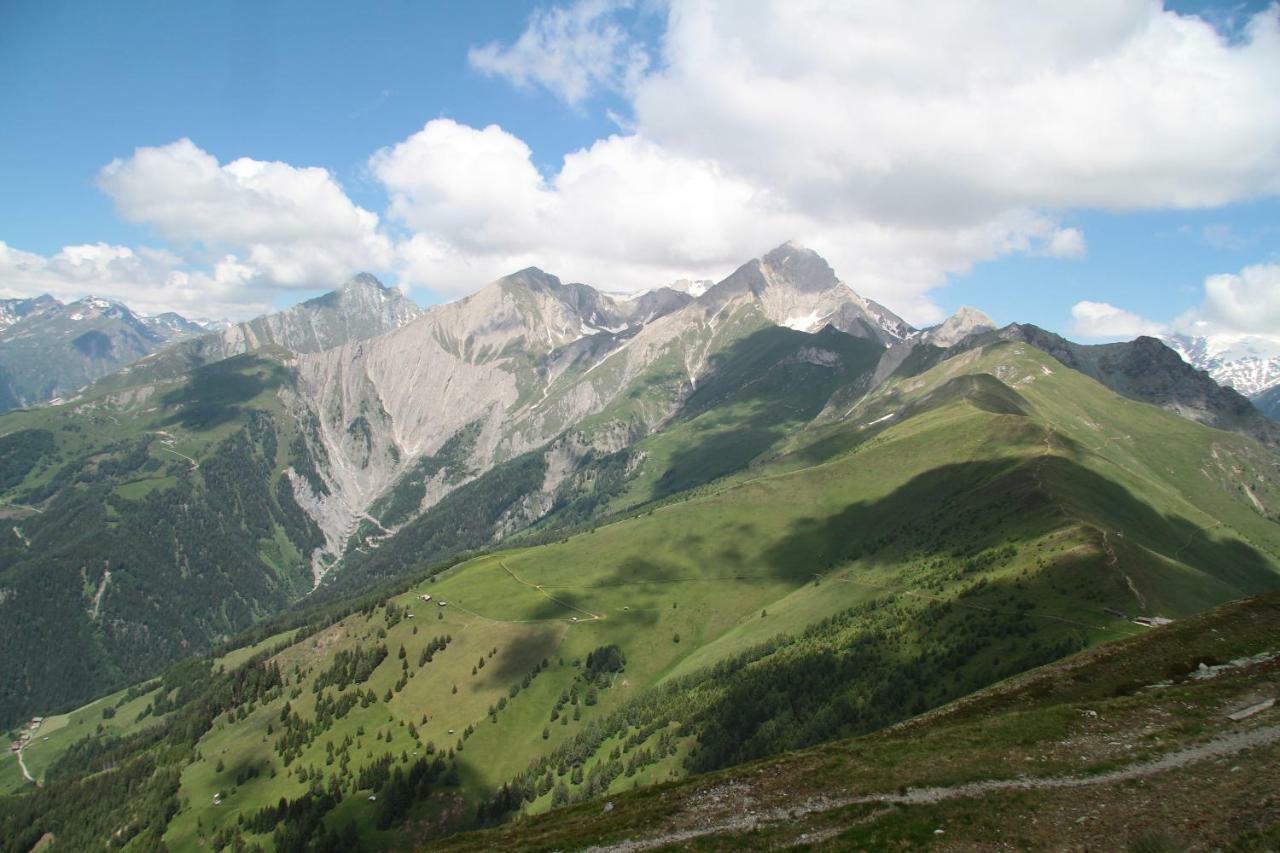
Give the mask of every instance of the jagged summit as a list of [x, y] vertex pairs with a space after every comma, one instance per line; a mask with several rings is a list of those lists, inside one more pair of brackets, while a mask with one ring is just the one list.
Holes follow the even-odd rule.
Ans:
[[784, 279], [788, 285], [805, 292], [819, 293], [831, 289], [840, 283], [832, 267], [816, 252], [793, 241], [789, 241], [767, 253], [760, 261], [766, 276]]
[[920, 335], [920, 341], [940, 347], [945, 348], [955, 345], [970, 335], [979, 332], [989, 331], [996, 328], [994, 321], [982, 311], [968, 306], [963, 306], [942, 323], [924, 330]]
[[375, 292], [390, 295], [399, 293], [398, 289], [385, 284], [373, 274], [366, 272], [362, 272], [352, 276], [332, 293]]
[[827, 261], [814, 251], [793, 242], [788, 242], [741, 266], [725, 279], [707, 290], [697, 301], [718, 309], [732, 299], [753, 298], [772, 322], [800, 331], [815, 332], [828, 325], [855, 336], [876, 340], [886, 347], [905, 338], [915, 330], [890, 310], [859, 295], [839, 279]]

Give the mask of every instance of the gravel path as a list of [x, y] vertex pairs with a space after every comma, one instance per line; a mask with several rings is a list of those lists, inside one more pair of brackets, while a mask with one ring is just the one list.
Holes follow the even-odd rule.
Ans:
[[[902, 794], [879, 794], [842, 797], [814, 797], [792, 805], [757, 811], [719, 822], [644, 839], [633, 839], [606, 846], [589, 848], [586, 853], [628, 853], [656, 848], [714, 834], [749, 831], [758, 827], [782, 821], [791, 821], [808, 815], [859, 804], [906, 805], [930, 804], [953, 799], [982, 796], [994, 792], [1015, 790], [1069, 789], [1109, 784], [1150, 776], [1209, 759], [1222, 757], [1280, 740], [1280, 724], [1227, 734], [1202, 744], [1174, 752], [1151, 761], [1093, 776], [1069, 776], [988, 780], [952, 786], [911, 789]], [[750, 796], [749, 785], [729, 783], [704, 794], [714, 800], [737, 795]]]

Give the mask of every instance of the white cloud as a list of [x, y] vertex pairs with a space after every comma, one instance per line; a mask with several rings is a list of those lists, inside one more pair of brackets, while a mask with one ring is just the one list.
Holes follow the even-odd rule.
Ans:
[[1225, 273], [1208, 276], [1204, 281], [1203, 299], [1200, 305], [1182, 314], [1167, 326], [1152, 321], [1106, 303], [1083, 301], [1072, 307], [1074, 333], [1088, 337], [1122, 338], [1145, 334], [1179, 333], [1194, 336], [1211, 336], [1225, 340], [1250, 338], [1267, 340], [1280, 344], [1280, 264], [1258, 264], [1244, 267], [1239, 273]]
[[1238, 274], [1225, 273], [1206, 277], [1204, 284], [1204, 299], [1201, 305], [1178, 318], [1174, 325], [1192, 334], [1245, 335], [1256, 335], [1280, 341], [1280, 264], [1259, 264], [1244, 267]]
[[1073, 227], [1057, 229], [1049, 239], [1044, 249], [1044, 253], [1052, 257], [1064, 259], [1076, 259], [1083, 258], [1087, 252], [1086, 241], [1082, 231]]
[[495, 42], [471, 49], [468, 54], [470, 65], [488, 75], [503, 77], [522, 89], [540, 85], [571, 105], [577, 105], [598, 90], [624, 91], [633, 86], [650, 64], [647, 51], [633, 40], [617, 19], [616, 13], [633, 5], [622, 0], [580, 0], [570, 6], [535, 10], [523, 34], [512, 44], [505, 46]]
[[1116, 210], [1210, 206], [1280, 192], [1280, 15], [1274, 7], [1254, 17], [1238, 42], [1227, 42], [1209, 23], [1163, 10], [1148, 0], [1097, 0], [1049, 6], [1009, 0], [976, 4], [860, 2], [754, 2], [748, 15], [736, 4], [691, 1], [672, 4], [664, 46], [667, 65], [641, 82], [634, 97], [638, 128], [650, 139], [687, 154], [706, 156], [783, 194], [800, 208], [834, 217], [860, 216], [884, 223], [971, 224], [1012, 209], [1106, 208]]
[[[390, 233], [374, 213], [355, 205], [328, 170], [244, 158], [223, 164], [188, 140], [137, 152], [104, 168], [98, 181], [127, 220], [149, 223], [173, 242], [177, 257], [135, 256], [150, 272], [139, 281], [166, 283], [173, 272], [219, 279], [209, 260], [230, 257], [246, 299], [263, 301], [261, 289], [329, 286], [355, 270], [398, 271], [403, 280], [453, 296], [529, 263], [610, 289], [649, 287], [679, 277], [718, 277], [789, 237], [823, 252], [850, 285], [922, 324], [939, 318], [930, 292], [981, 262], [1018, 252], [1077, 259], [1087, 253], [1085, 234], [1060, 222], [1074, 209], [1134, 210], [1209, 207], [1280, 193], [1280, 7], [1273, 6], [1224, 36], [1200, 18], [1175, 14], [1148, 0], [1089, 0], [1050, 7], [1008, 0], [963, 5], [937, 0], [913, 4], [856, 0], [675, 0], [643, 6], [667, 14], [661, 45], [642, 46], [623, 24], [635, 14], [623, 0], [581, 0], [535, 13], [514, 43], [476, 47], [469, 56], [474, 67], [525, 87], [543, 87], [574, 106], [605, 90], [622, 94], [632, 108], [615, 134], [569, 153], [552, 172], [536, 168], [527, 143], [495, 125], [477, 129], [442, 118], [371, 156], [370, 173], [387, 190]], [[1081, 316], [1089, 328], [1148, 328], [1146, 321], [1122, 313]], [[1228, 297], [1212, 297], [1197, 321], [1228, 324]]]
[[415, 231], [427, 233], [448, 232], [453, 243], [471, 253], [537, 247], [536, 224], [552, 200], [531, 160], [531, 151], [524, 142], [494, 125], [479, 130], [445, 119], [433, 120], [406, 140], [375, 153], [369, 162], [372, 173], [387, 188], [390, 215]]
[[1131, 338], [1141, 335], [1160, 335], [1165, 331], [1164, 327], [1130, 312], [1104, 302], [1080, 301], [1072, 307], [1072, 331], [1078, 335], [1091, 338]]
[[188, 317], [241, 318], [270, 310], [270, 302], [260, 287], [253, 286], [254, 270], [227, 256], [204, 269], [187, 269], [179, 258], [166, 250], [138, 249], [100, 243], [68, 246], [50, 257], [23, 251], [0, 242], [0, 296], [23, 296], [46, 292], [66, 302], [91, 295], [115, 298], [144, 313], [176, 311]]
[[138, 148], [130, 158], [114, 160], [100, 171], [97, 184], [112, 198], [124, 219], [153, 225], [166, 237], [187, 244], [199, 244], [215, 252], [232, 250], [267, 286], [310, 289], [332, 285], [354, 272], [368, 268], [387, 268], [392, 256], [391, 243], [379, 230], [378, 216], [353, 204], [328, 170], [243, 158], [224, 164], [186, 138], [165, 146]]
[[522, 141], [495, 126], [477, 129], [439, 118], [397, 145], [375, 154], [370, 169], [388, 190], [392, 217], [417, 233], [399, 247], [406, 280], [449, 295], [471, 290], [480, 282], [530, 264], [611, 289], [651, 287], [685, 275], [715, 278], [788, 238], [796, 238], [826, 255], [850, 284], [867, 296], [891, 299], [894, 306], [922, 322], [938, 319], [938, 310], [922, 295], [942, 282], [947, 274], [965, 272], [974, 262], [1014, 251], [1077, 252], [1083, 242], [1079, 234], [1029, 212], [1015, 211], [971, 227], [887, 227], [858, 218], [834, 223], [788, 206], [769, 191], [741, 177], [729, 174], [713, 159], [683, 157], [638, 135], [612, 136], [568, 155], [557, 173], [545, 179], [532, 164], [530, 150]]
[[[528, 258], [557, 271], [614, 286], [659, 280], [669, 270], [712, 276], [790, 236], [823, 251], [851, 285], [922, 322], [937, 315], [928, 292], [980, 262], [1020, 251], [1067, 259], [1086, 255], [1086, 235], [1044, 211], [1202, 207], [1280, 193], [1280, 16], [1274, 8], [1255, 16], [1229, 40], [1202, 19], [1168, 12], [1147, 0], [1094, 0], [1050, 8], [1007, 0], [985, 4], [849, 2], [845, 0], [732, 4], [710, 0], [677, 0], [669, 5], [661, 65], [626, 85], [635, 114], [625, 133], [569, 154], [557, 175], [539, 177], [522, 142], [508, 135], [492, 166], [503, 179], [490, 182], [478, 160], [430, 144], [432, 168], [460, 186], [479, 182], [476, 196], [427, 181], [413, 185], [384, 173], [401, 221], [429, 230], [433, 258]], [[483, 55], [511, 60], [506, 76], [522, 86], [538, 82], [576, 103], [607, 83], [583, 69], [610, 67], [607, 61], [577, 62], [569, 33], [612, 27], [609, 3], [580, 3], [537, 15], [513, 48]], [[611, 28], [607, 50], [592, 55], [622, 56], [635, 45]], [[432, 264], [414, 263], [414, 276], [431, 281]], [[468, 229], [458, 229], [445, 214], [462, 210]], [[433, 134], [430, 125], [404, 145], [417, 147]], [[474, 130], [451, 125], [457, 145]]]
[[63, 300], [91, 294], [116, 298], [143, 312], [177, 311], [187, 316], [243, 318], [271, 310], [273, 297], [282, 290], [331, 289], [356, 271], [392, 269], [396, 255], [390, 239], [381, 231], [378, 216], [353, 204], [328, 170], [243, 158], [224, 164], [186, 138], [165, 146], [137, 148], [131, 157], [113, 160], [98, 173], [98, 186], [112, 198], [120, 214], [129, 221], [149, 224], [175, 243], [174, 248], [133, 248], [101, 244], [67, 246], [50, 257], [24, 252], [0, 243], [0, 279], [9, 293], [22, 296], [46, 291]]

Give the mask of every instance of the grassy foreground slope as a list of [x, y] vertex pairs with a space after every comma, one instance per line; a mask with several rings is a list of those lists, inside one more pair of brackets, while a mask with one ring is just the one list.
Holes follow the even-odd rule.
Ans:
[[449, 850], [698, 849], [1009, 849], [1272, 850], [1280, 843], [1280, 709], [1265, 703], [1280, 696], [1280, 594], [1267, 593], [1052, 663], [881, 732], [678, 782], [560, 810], [492, 831], [463, 835], [442, 846]]
[[[162, 750], [137, 742], [155, 766], [146, 790], [162, 804], [131, 824], [140, 847], [162, 835], [171, 849], [247, 844], [286, 850], [299, 839], [408, 849], [458, 830], [720, 768], [835, 738], [872, 732], [1093, 644], [1142, 631], [1131, 616], [1185, 617], [1214, 604], [1280, 585], [1280, 527], [1263, 513], [1277, 505], [1273, 457], [1247, 438], [1212, 430], [1123, 399], [1025, 344], [1000, 344], [895, 380], [880, 393], [820, 423], [741, 476], [669, 498], [630, 517], [559, 542], [474, 559], [294, 642], [211, 679], [224, 692], [176, 710]], [[23, 830], [69, 831], [50, 806]], [[176, 697], [192, 679], [160, 687]]]
[[[320, 719], [319, 705], [360, 690], [364, 699], [284, 763], [270, 747], [286, 697], [265, 703], [244, 719], [216, 724], [183, 776], [184, 807], [165, 837], [178, 847], [279, 800], [336, 784], [346, 797], [328, 820], [354, 822], [368, 841], [387, 845], [400, 835], [375, 829], [383, 811], [358, 769], [390, 753], [393, 765], [452, 750], [458, 785], [438, 787], [388, 825], [418, 827], [418, 840], [476, 823], [476, 805], [506, 783], [507, 793], [491, 800], [487, 817], [514, 807], [532, 812], [889, 724], [1004, 677], [1092, 644], [1139, 630], [1125, 615], [1182, 617], [1215, 603], [1276, 585], [1278, 528], [1242, 496], [1232, 473], [1261, 450], [1247, 439], [1199, 427], [1117, 396], [1025, 345], [1001, 345], [897, 383], [839, 429], [851, 446], [822, 462], [802, 448], [751, 479], [709, 489], [558, 543], [466, 562], [392, 600], [390, 610], [354, 616], [279, 657], [300, 721]], [[389, 652], [363, 685], [315, 694], [316, 682], [339, 652], [379, 648]], [[588, 674], [587, 655], [607, 645], [619, 647], [627, 662], [619, 672]], [[860, 427], [890, 404], [907, 412], [884, 430]], [[424, 663], [425, 649], [439, 635], [450, 643]], [[1276, 498], [1269, 480], [1257, 486], [1261, 501]], [[251, 765], [265, 769], [237, 784], [238, 774]]]

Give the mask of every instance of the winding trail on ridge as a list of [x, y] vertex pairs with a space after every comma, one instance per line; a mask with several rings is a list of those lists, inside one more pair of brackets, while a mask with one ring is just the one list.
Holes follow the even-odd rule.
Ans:
[[519, 576], [506, 564], [505, 560], [499, 560], [500, 566], [515, 580], [519, 583], [535, 590], [553, 602], [566, 608], [583, 614], [588, 618], [580, 621], [600, 621], [604, 616], [581, 608], [553, 596], [540, 584], [535, 584], [525, 580]]
[[[872, 804], [889, 805], [922, 805], [1004, 791], [1070, 789], [1124, 782], [1180, 768], [1197, 762], [1221, 757], [1280, 741], [1280, 724], [1228, 733], [1202, 744], [1184, 748], [1156, 759], [1094, 776], [1065, 776], [984, 780], [951, 786], [910, 789], [900, 794], [877, 794], [840, 797], [820, 796], [707, 825], [643, 839], [626, 840], [612, 845], [587, 848], [586, 853], [628, 853], [680, 843], [704, 836], [728, 832], [745, 832], [763, 826], [854, 805]], [[734, 787], [741, 787], [743, 795], [750, 793], [747, 785], [729, 782], [720, 788], [731, 795]]]

